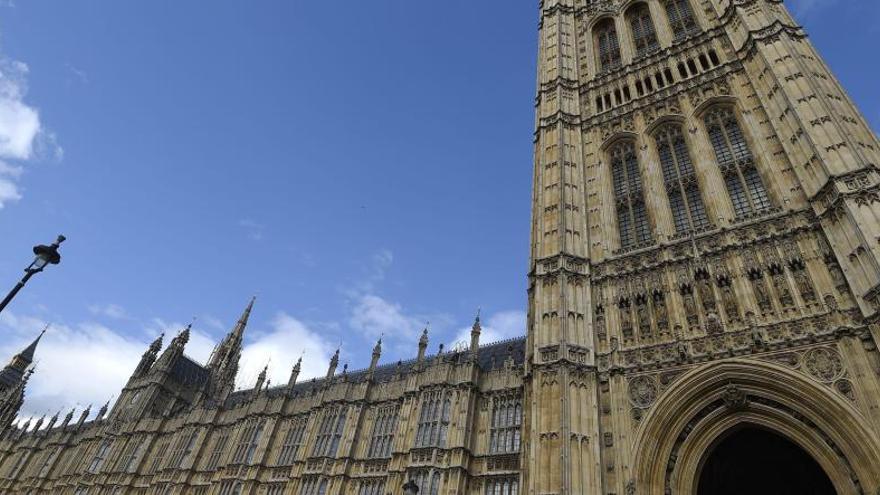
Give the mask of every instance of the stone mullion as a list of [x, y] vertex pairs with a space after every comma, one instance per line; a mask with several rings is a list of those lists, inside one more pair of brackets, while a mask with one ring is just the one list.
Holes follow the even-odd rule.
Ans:
[[688, 142], [692, 147], [692, 158], [696, 174], [702, 188], [702, 196], [705, 202], [706, 209], [710, 219], [714, 221], [718, 227], [725, 227], [733, 223], [735, 216], [733, 207], [725, 181], [724, 177], [717, 163], [715, 153], [708, 136], [705, 124], [702, 120], [696, 120], [688, 123], [693, 127], [687, 130], [689, 135]]
[[671, 209], [665, 183], [663, 172], [660, 165], [660, 158], [652, 137], [642, 134], [639, 145], [639, 155], [640, 167], [643, 172], [644, 183], [643, 192], [649, 218], [653, 220], [654, 226], [653, 234], [655, 242], [663, 242], [675, 235], [675, 228], [671, 213]]
[[673, 44], [674, 36], [668, 22], [664, 6], [657, 0], [650, 0], [648, 4], [654, 29], [661, 49], [671, 46]]

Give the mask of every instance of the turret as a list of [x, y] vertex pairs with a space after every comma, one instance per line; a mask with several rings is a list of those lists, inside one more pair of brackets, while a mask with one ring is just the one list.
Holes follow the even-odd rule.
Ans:
[[338, 348], [334, 354], [331, 358], [326, 378], [329, 379], [333, 377], [339, 361], [339, 354], [340, 350]]
[[110, 400], [109, 402], [109, 400], [100, 408], [96, 417], [96, 421], [100, 421], [100, 420], [104, 419], [108, 409]]
[[480, 311], [478, 310], [474, 323], [471, 330], [471, 336], [470, 351], [472, 359], [476, 360], [478, 352], [481, 330], [480, 315]]
[[267, 372], [268, 368], [268, 363], [259, 374], [257, 378], [257, 381], [253, 390], [253, 397], [258, 396], [261, 390], [263, 385], [266, 381]]
[[91, 407], [91, 403], [81, 414], [76, 426], [78, 428], [82, 427], [82, 426], [86, 420], [90, 413]]
[[178, 358], [183, 355], [185, 346], [189, 341], [192, 324], [190, 324], [175, 337], [156, 362], [156, 367], [163, 370], [169, 369]]
[[429, 341], [428, 336], [428, 328], [426, 327], [423, 331], [423, 333], [419, 341], [418, 348], [417, 363], [422, 363], [428, 346]]
[[216, 400], [221, 401], [233, 391], [242, 349], [243, 335], [256, 299], [252, 298], [235, 325], [230, 332], [213, 351], [207, 365], [211, 375], [206, 388], [206, 395]]
[[74, 412], [75, 408], [69, 411], [65, 417], [61, 425], [62, 430], [67, 428], [67, 427], [70, 423], [72, 419]]
[[155, 361], [161, 348], [164, 336], [164, 332], [154, 340], [142, 356], [142, 358], [134, 372], [131, 378], [135, 378], [143, 376], [147, 373]]
[[52, 416], [47, 424], [46, 432], [48, 434], [57, 422], [60, 411], [58, 411]]
[[371, 362], [369, 368], [371, 374], [376, 368], [378, 364], [379, 358], [380, 360], [382, 350], [381, 346], [382, 342], [381, 337], [377, 342], [373, 349]]
[[299, 375], [301, 371], [302, 358], [300, 357], [292, 369], [290, 377], [288, 384], [288, 387], [292, 390], [296, 383]]

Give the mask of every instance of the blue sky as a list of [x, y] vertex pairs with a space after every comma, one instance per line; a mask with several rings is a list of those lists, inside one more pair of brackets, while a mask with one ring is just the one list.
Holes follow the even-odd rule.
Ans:
[[[47, 322], [53, 325], [38, 353], [40, 363], [25, 410], [30, 414], [110, 399], [127, 377], [148, 342], [162, 330], [174, 334], [195, 315], [197, 333], [187, 351], [202, 360], [233, 323], [252, 294], [257, 295], [239, 381], [248, 385], [268, 360], [273, 381], [285, 381], [293, 361], [304, 352], [307, 375], [323, 374], [331, 351], [342, 342], [343, 359], [354, 369], [367, 365], [374, 340], [385, 334], [384, 363], [413, 355], [420, 330], [431, 321], [432, 348], [457, 341], [482, 306], [489, 340], [524, 334], [537, 18], [534, 1], [354, 2], [261, 1], [154, 2], [6, 0], [0, 12], [0, 291], [13, 284], [28, 261], [31, 246], [67, 234], [62, 264], [36, 277], [0, 318], [2, 356], [11, 356]], [[873, 0], [803, 0], [789, 3], [875, 130], [880, 126], [880, 105], [874, 92], [880, 69], [874, 48], [880, 27], [880, 4]]]

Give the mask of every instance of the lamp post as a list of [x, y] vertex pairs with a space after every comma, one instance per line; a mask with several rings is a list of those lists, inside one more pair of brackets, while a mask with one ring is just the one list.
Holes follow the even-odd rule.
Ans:
[[417, 495], [419, 491], [419, 487], [414, 482], [411, 478], [407, 483], [402, 486], [404, 495]]
[[57, 264], [61, 261], [61, 256], [58, 252], [59, 245], [67, 239], [63, 235], [59, 235], [54, 243], [49, 246], [43, 245], [38, 245], [33, 248], [35, 257], [31, 264], [24, 270], [25, 274], [22, 278], [0, 303], [0, 313], [8, 304], [25, 285], [34, 274], [41, 272], [50, 264]]

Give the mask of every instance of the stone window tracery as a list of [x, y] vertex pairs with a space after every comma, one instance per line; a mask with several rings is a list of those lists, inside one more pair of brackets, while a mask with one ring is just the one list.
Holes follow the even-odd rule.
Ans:
[[616, 145], [610, 150], [611, 168], [617, 215], [619, 236], [621, 249], [630, 249], [651, 242], [652, 235], [647, 216], [644, 198], [640, 171], [634, 143], [629, 140]]
[[439, 491], [441, 476], [440, 472], [435, 469], [422, 469], [414, 472], [410, 477], [419, 488], [419, 495], [438, 495]]
[[704, 229], [709, 226], [709, 222], [686, 141], [679, 124], [667, 124], [659, 129], [654, 136], [656, 142], [665, 184], [666, 191], [668, 196], [674, 224], [677, 234]]
[[197, 431], [194, 430], [190, 431], [186, 431], [181, 434], [172, 450], [168, 467], [176, 468], [180, 468], [184, 462], [189, 456], [194, 446], [197, 435]]
[[327, 491], [328, 480], [326, 478], [316, 477], [312, 477], [310, 478], [304, 478], [300, 491], [300, 495], [325, 495]]
[[219, 464], [222, 455], [225, 450], [225, 447], [229, 437], [229, 428], [225, 428], [215, 433], [216, 438], [214, 441], [214, 445], [210, 456], [206, 465], [206, 470], [213, 470], [217, 468]]
[[665, 6], [671, 29], [672, 29], [675, 41], [679, 41], [700, 31], [696, 22], [688, 0], [667, 0]]
[[308, 417], [300, 417], [291, 419], [287, 421], [287, 429], [282, 443], [282, 447], [278, 457], [276, 465], [285, 466], [293, 464], [303, 440], [304, 434], [308, 421]]
[[98, 473], [103, 465], [112, 444], [112, 439], [105, 439], [100, 444], [88, 468], [88, 472], [94, 474]]
[[659, 49], [659, 45], [655, 30], [647, 4], [641, 3], [631, 8], [626, 15], [632, 32], [633, 42], [638, 56], [645, 55]]
[[730, 108], [720, 107], [709, 112], [704, 119], [709, 137], [715, 153], [718, 165], [722, 172], [737, 218], [744, 217], [769, 210], [772, 206], [768, 193], [758, 172], [752, 155], [736, 117]]
[[396, 404], [386, 406], [377, 410], [376, 417], [373, 427], [371, 442], [369, 447], [368, 454], [368, 458], [385, 458], [390, 456], [396, 428], [398, 420], [398, 408]]
[[331, 407], [325, 411], [319, 427], [317, 438], [312, 453], [312, 457], [335, 457], [346, 420], [347, 412], [347, 408], [339, 406]]
[[490, 454], [519, 452], [521, 441], [522, 404], [520, 399], [511, 397], [493, 399], [494, 406], [492, 413], [490, 432]]
[[372, 480], [362, 481], [359, 488], [358, 495], [384, 495], [385, 479], [379, 479], [377, 480]]
[[434, 391], [432, 392], [427, 392], [423, 397], [416, 438], [416, 447], [444, 447], [446, 444], [451, 408], [451, 401], [448, 393], [440, 391]]
[[251, 420], [246, 423], [239, 437], [239, 441], [233, 456], [232, 462], [235, 464], [251, 464], [264, 427], [265, 420]]
[[501, 478], [489, 480], [486, 484], [485, 495], [518, 495], [519, 483], [517, 478], [512, 477], [510, 478]]
[[617, 68], [621, 65], [621, 59], [620, 48], [615, 25], [614, 20], [609, 18], [602, 21], [598, 24], [595, 31], [596, 45], [598, 48], [599, 65], [602, 70], [609, 70]]

